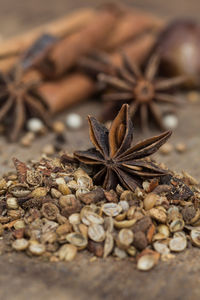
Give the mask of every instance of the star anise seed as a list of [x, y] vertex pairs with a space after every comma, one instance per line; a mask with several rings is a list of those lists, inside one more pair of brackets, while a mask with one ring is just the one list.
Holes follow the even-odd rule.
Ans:
[[0, 122], [4, 125], [6, 133], [11, 141], [15, 141], [19, 138], [20, 133], [24, 128], [26, 121], [31, 117], [38, 117], [43, 120], [45, 124], [49, 126], [50, 122], [50, 115], [48, 106], [44, 100], [40, 96], [37, 92], [36, 88], [40, 82], [32, 79], [26, 80], [21, 67], [17, 66], [13, 71], [7, 74], [0, 73]]
[[113, 108], [119, 104], [126, 102], [130, 103], [130, 112], [132, 119], [135, 116], [139, 115], [142, 129], [145, 130], [148, 128], [148, 122], [150, 118], [156, 123], [161, 130], [165, 129], [162, 118], [162, 115], [159, 108], [158, 103], [163, 104], [168, 104], [173, 105], [177, 104], [177, 99], [172, 93], [173, 88], [177, 87], [185, 82], [186, 78], [182, 76], [171, 78], [167, 78], [160, 79], [156, 77], [159, 65], [159, 57], [156, 53], [149, 59], [144, 74], [137, 65], [137, 64], [132, 61], [124, 54], [122, 54], [123, 63], [122, 67], [116, 68], [117, 75], [113, 76], [107, 73], [99, 74], [98, 79], [109, 87], [111, 87], [113, 90], [104, 95], [103, 99], [113, 103]]
[[90, 133], [90, 138], [95, 148], [92, 148], [86, 151], [76, 151], [73, 156], [81, 162], [89, 165], [96, 166], [98, 170], [93, 179], [96, 184], [103, 184], [103, 188], [109, 190], [115, 188], [118, 183], [122, 183], [122, 186], [130, 190], [135, 190], [136, 187], [141, 185], [144, 178], [152, 178], [166, 175], [166, 172], [153, 163], [145, 160], [145, 158], [156, 152], [168, 139], [171, 135], [171, 131], [164, 132], [163, 134], [151, 138], [139, 143], [132, 147], [131, 146], [133, 135], [133, 127], [129, 112], [129, 104], [124, 104], [112, 124], [109, 131], [107, 129], [104, 125], [99, 123], [94, 117], [88, 117]]

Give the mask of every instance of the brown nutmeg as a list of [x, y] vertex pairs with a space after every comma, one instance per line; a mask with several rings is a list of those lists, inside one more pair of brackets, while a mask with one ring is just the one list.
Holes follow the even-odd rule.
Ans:
[[185, 85], [188, 87], [195, 87], [199, 86], [200, 82], [200, 25], [194, 21], [186, 20], [179, 20], [171, 23], [165, 29], [161, 34], [155, 47], [156, 51], [160, 54], [160, 71], [162, 75], [173, 76], [185, 75], [189, 77]]

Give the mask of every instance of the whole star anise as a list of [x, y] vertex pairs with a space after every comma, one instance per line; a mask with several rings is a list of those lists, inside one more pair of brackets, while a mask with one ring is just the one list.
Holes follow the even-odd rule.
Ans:
[[0, 121], [4, 126], [6, 135], [8, 136], [11, 141], [16, 141], [19, 136], [21, 131], [24, 129], [26, 121], [31, 117], [37, 117], [42, 119], [45, 124], [49, 126], [50, 122], [50, 116], [49, 109], [46, 103], [40, 96], [37, 92], [36, 88], [40, 81], [36, 81], [32, 78], [29, 78], [23, 74], [22, 68], [18, 65], [16, 68], [7, 74], [0, 73]]
[[157, 151], [168, 139], [171, 135], [171, 131], [164, 132], [163, 134], [151, 138], [139, 143], [132, 147], [131, 146], [133, 135], [133, 126], [130, 118], [128, 105], [124, 104], [113, 122], [109, 131], [93, 117], [88, 117], [90, 133], [90, 138], [95, 148], [92, 148], [86, 151], [78, 151], [74, 153], [74, 157], [85, 164], [96, 166], [98, 170], [96, 174], [93, 178], [96, 184], [103, 184], [103, 187], [108, 190], [115, 188], [118, 183], [121, 183], [123, 187], [134, 191], [136, 187], [141, 185], [143, 178], [159, 177], [167, 173], [151, 162], [144, 160], [144, 159]]
[[116, 68], [117, 76], [113, 76], [108, 74], [99, 74], [98, 79], [108, 86], [113, 88], [114, 91], [110, 91], [102, 97], [107, 101], [116, 102], [113, 104], [128, 102], [130, 105], [130, 113], [132, 118], [137, 114], [140, 118], [141, 128], [145, 131], [148, 127], [149, 116], [156, 123], [161, 130], [165, 129], [159, 107], [157, 103], [167, 104], [177, 104], [176, 97], [172, 95], [172, 89], [181, 85], [186, 79], [186, 78], [182, 76], [173, 78], [161, 79], [156, 77], [159, 65], [159, 56], [155, 53], [149, 60], [143, 74], [139, 67], [124, 54], [122, 55], [123, 65], [121, 68]]

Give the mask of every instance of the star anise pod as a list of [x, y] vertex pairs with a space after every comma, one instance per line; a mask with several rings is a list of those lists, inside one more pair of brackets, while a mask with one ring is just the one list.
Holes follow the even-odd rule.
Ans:
[[37, 87], [40, 81], [30, 78], [26, 74], [25, 76], [22, 69], [19, 65], [7, 74], [0, 73], [0, 121], [4, 126], [6, 134], [11, 141], [16, 141], [18, 138], [22, 130], [24, 129], [26, 121], [31, 117], [37, 117], [43, 120], [45, 124], [49, 126], [50, 122], [50, 116], [49, 109], [47, 104], [37, 92]]
[[123, 64], [121, 68], [116, 68], [117, 76], [113, 76], [108, 74], [99, 74], [98, 79], [102, 82], [106, 84], [114, 90], [104, 95], [104, 100], [114, 102], [113, 111], [116, 105], [126, 102], [130, 104], [130, 113], [132, 118], [135, 116], [139, 116], [142, 129], [145, 130], [148, 128], [148, 122], [150, 118], [156, 123], [161, 130], [165, 129], [162, 118], [162, 114], [157, 103], [164, 104], [168, 104], [172, 105], [177, 104], [176, 97], [172, 93], [174, 88], [179, 86], [185, 82], [186, 78], [182, 76], [171, 78], [165, 78], [161, 79], [156, 77], [159, 65], [159, 57], [156, 53], [148, 60], [147, 66], [144, 72], [132, 61], [124, 54], [122, 56]]
[[133, 135], [133, 127], [129, 112], [129, 104], [124, 104], [112, 124], [109, 131], [107, 129], [104, 125], [99, 123], [94, 117], [88, 117], [90, 133], [90, 138], [95, 148], [92, 148], [86, 151], [78, 151], [74, 153], [74, 157], [83, 163], [97, 167], [96, 175], [93, 178], [95, 183], [102, 184], [105, 189], [109, 190], [116, 187], [119, 182], [124, 187], [131, 190], [135, 190], [136, 187], [141, 185], [144, 178], [152, 178], [161, 176], [166, 174], [166, 172], [150, 161], [145, 160], [145, 158], [156, 152], [168, 139], [171, 135], [171, 131], [164, 132], [163, 134], [151, 138], [139, 143], [132, 147], [131, 146]]

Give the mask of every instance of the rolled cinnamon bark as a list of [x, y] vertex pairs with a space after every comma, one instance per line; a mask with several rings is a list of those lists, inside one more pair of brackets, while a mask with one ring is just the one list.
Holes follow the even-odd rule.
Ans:
[[29, 47], [38, 37], [44, 33], [48, 33], [54, 35], [58, 37], [62, 37], [70, 33], [72, 33], [84, 26], [93, 19], [95, 14], [95, 10], [90, 8], [81, 9], [67, 15], [57, 20], [40, 26], [23, 34], [21, 34], [10, 39], [1, 41], [0, 46], [0, 58], [1, 58], [13, 55], [13, 56], [17, 56]]
[[37, 64], [39, 70], [46, 76], [51, 78], [55, 78], [60, 76], [69, 69], [76, 64], [77, 59], [81, 56], [86, 54], [94, 48], [99, 48], [105, 39], [107, 35], [116, 24], [117, 20], [117, 16], [119, 15], [119, 10], [115, 9], [103, 9], [96, 13], [96, 14], [91, 22], [84, 28], [78, 32], [60, 41], [51, 49], [45, 55]]
[[[70, 75], [67, 75], [63, 78], [59, 80], [46, 83], [43, 83], [38, 90], [39, 94], [45, 99], [49, 106], [52, 113], [56, 113], [65, 109], [75, 104], [83, 101], [87, 99], [93, 95], [96, 91], [96, 83], [88, 76], [82, 73], [74, 73]], [[146, 34], [146, 35], [124, 47], [123, 50], [130, 58], [135, 60], [137, 63], [141, 63], [146, 57], [150, 49], [155, 42], [156, 36], [151, 34]], [[110, 55], [111, 60], [115, 65], [119, 66], [121, 63], [121, 56], [119, 51]]]
[[61, 111], [69, 107], [87, 99], [91, 95], [95, 92], [96, 86], [93, 80], [87, 76], [83, 74], [79, 73], [74, 73], [67, 76], [57, 81], [48, 82], [41, 85], [38, 90], [39, 93], [49, 106], [50, 110], [53, 114]]
[[151, 30], [157, 32], [155, 31], [160, 31], [163, 27], [165, 23], [164, 21], [159, 18], [147, 13], [136, 10], [134, 10], [130, 12], [121, 17], [121, 18], [113, 30], [108, 36], [106, 40], [103, 45], [102, 49], [106, 51], [112, 51], [123, 44], [135, 38], [141, 34]]

